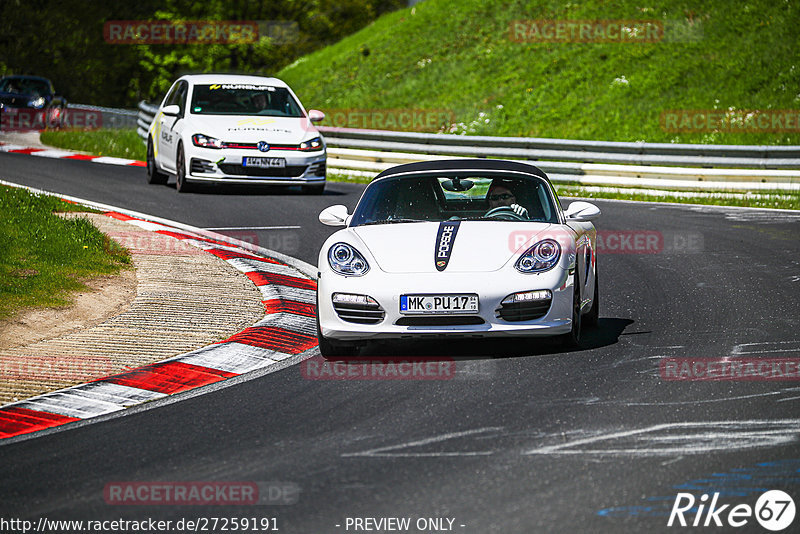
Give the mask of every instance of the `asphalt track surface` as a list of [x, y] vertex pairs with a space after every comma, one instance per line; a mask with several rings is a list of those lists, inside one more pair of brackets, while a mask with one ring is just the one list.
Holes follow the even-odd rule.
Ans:
[[[659, 377], [659, 364], [664, 357], [745, 357], [800, 358], [800, 324], [797, 307], [800, 285], [800, 216], [749, 210], [702, 208], [596, 201], [603, 211], [598, 230], [629, 232], [659, 231], [663, 246], [653, 253], [603, 253], [599, 258], [602, 308], [599, 328], [587, 333], [581, 350], [566, 352], [548, 343], [445, 343], [382, 347], [389, 354], [455, 356], [458, 371], [454, 380], [398, 381], [324, 381], [304, 379], [297, 366], [182, 401], [0, 447], [0, 518], [173, 520], [204, 517], [274, 517], [283, 533], [345, 533], [348, 517], [451, 518], [454, 532], [475, 533], [692, 531], [698, 528], [665, 527], [677, 492], [721, 494], [719, 504], [753, 504], [765, 489], [783, 489], [800, 504], [800, 382], [794, 381], [666, 381]], [[300, 226], [295, 229], [256, 230], [250, 237], [315, 265], [319, 246], [333, 230], [317, 222], [318, 211], [331, 204], [355, 205], [363, 186], [332, 183], [324, 196], [307, 196], [284, 190], [215, 190], [178, 195], [172, 186], [147, 186], [144, 169], [0, 154], [0, 179], [132, 209], [202, 227]], [[129, 481], [210, 481], [280, 481], [300, 488], [299, 499], [292, 505], [226, 506], [107, 505], [103, 495], [107, 483]], [[739, 532], [767, 532], [751, 518]]]

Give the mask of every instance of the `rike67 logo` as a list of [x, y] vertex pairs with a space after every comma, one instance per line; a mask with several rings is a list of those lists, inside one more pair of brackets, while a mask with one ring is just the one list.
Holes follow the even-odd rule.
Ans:
[[760, 526], [770, 531], [782, 531], [792, 524], [796, 514], [795, 504], [791, 496], [781, 490], [771, 490], [762, 494], [756, 502], [755, 507], [745, 504], [718, 504], [720, 493], [713, 493], [713, 497], [705, 493], [698, 499], [691, 493], [678, 493], [672, 507], [667, 524], [668, 527], [677, 526], [709, 527], [709, 526], [737, 528], [750, 524], [754, 518]]

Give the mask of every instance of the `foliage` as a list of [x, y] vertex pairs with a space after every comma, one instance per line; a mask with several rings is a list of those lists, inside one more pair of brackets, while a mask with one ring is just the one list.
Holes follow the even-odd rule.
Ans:
[[[277, 2], [269, 0], [237, 1], [211, 0], [199, 3], [186, 0], [154, 0], [90, 2], [83, 0], [46, 0], [33, 3], [22, 0], [6, 0], [0, 4], [0, 74], [36, 74], [50, 78], [58, 91], [71, 102], [133, 108], [139, 100], [159, 101], [173, 80], [181, 74], [204, 72], [232, 72], [273, 75], [282, 67], [305, 54], [334, 42], [363, 27], [380, 14], [405, 5], [402, 0], [285, 0]], [[254, 44], [204, 45], [131, 45], [106, 43], [103, 34], [104, 23], [113, 20], [137, 21], [146, 20], [194, 21], [205, 20], [240, 21], [288, 21], [297, 23], [297, 39], [282, 43], [263, 36]]]

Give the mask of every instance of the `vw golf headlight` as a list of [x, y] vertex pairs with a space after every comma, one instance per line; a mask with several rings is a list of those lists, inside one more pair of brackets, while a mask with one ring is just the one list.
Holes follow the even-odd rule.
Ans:
[[546, 239], [537, 243], [528, 249], [516, 262], [515, 268], [522, 273], [530, 273], [543, 272], [552, 269], [558, 262], [561, 252], [561, 248], [558, 242], [552, 239]]
[[321, 137], [317, 137], [300, 143], [299, 148], [302, 151], [311, 151], [318, 150], [322, 148], [322, 141]]
[[222, 148], [222, 141], [218, 139], [202, 134], [196, 134], [192, 136], [192, 140], [194, 145], [200, 147], [216, 149]]
[[329, 264], [334, 271], [345, 276], [362, 276], [369, 271], [369, 265], [363, 257], [355, 248], [348, 244], [339, 242], [335, 244], [329, 249], [328, 256]]

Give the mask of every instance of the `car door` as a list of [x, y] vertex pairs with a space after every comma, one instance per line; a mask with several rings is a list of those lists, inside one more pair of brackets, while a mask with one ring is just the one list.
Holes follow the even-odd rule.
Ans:
[[176, 168], [175, 161], [176, 151], [178, 139], [174, 131], [176, 124], [181, 120], [183, 110], [185, 107], [185, 100], [187, 81], [180, 80], [173, 85], [164, 102], [162, 108], [171, 105], [176, 105], [181, 106], [181, 95], [183, 95], [183, 104], [184, 106], [178, 116], [170, 116], [160, 113], [158, 119], [159, 121], [157, 135], [158, 152], [157, 157], [160, 166], [166, 170], [174, 172]]

